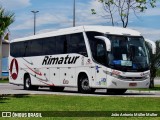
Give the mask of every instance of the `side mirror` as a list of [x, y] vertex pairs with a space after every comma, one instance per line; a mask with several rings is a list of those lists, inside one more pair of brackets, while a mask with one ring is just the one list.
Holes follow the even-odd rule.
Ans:
[[107, 51], [110, 52], [111, 50], [111, 43], [109, 39], [103, 36], [95, 36], [96, 39], [99, 39], [104, 41], [105, 42]]
[[155, 42], [152, 41], [148, 39], [146, 39], [144, 40], [148, 43], [152, 50], [152, 54], [156, 54], [156, 46]]

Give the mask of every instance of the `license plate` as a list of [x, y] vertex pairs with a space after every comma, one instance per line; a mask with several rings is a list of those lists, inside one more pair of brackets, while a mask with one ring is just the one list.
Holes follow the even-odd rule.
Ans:
[[133, 87], [138, 85], [136, 84], [138, 83], [129, 83], [129, 86]]

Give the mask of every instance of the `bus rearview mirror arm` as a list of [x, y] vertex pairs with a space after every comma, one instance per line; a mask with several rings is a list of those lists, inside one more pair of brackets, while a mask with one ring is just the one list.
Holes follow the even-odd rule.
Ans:
[[107, 51], [110, 52], [111, 50], [111, 43], [109, 39], [103, 36], [95, 36], [96, 39], [99, 39], [104, 41], [105, 42]]
[[145, 41], [151, 45], [152, 53], [152, 54], [156, 54], [156, 46], [155, 42], [152, 41], [148, 39], [145, 39]]

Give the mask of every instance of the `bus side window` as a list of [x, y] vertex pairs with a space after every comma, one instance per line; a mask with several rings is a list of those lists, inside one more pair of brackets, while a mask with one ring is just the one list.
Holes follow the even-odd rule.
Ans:
[[38, 39], [40, 40], [31, 40], [30, 43], [30, 55], [28, 56], [38, 56], [42, 55], [42, 39]]
[[11, 51], [11, 56], [16, 57], [23, 57], [24, 55], [24, 42], [14, 42], [16, 43], [11, 43], [11, 49], [10, 47]]
[[64, 35], [62, 36], [57, 36], [56, 39], [56, 54], [65, 54], [66, 52], [64, 48], [64, 46], [65, 48], [64, 43], [66, 39], [66, 36]]
[[52, 55], [56, 54], [56, 37], [48, 37], [50, 38], [45, 38], [41, 41], [43, 41], [43, 55]]
[[72, 34], [70, 35], [70, 39], [68, 41], [68, 53], [75, 53], [80, 54], [87, 57], [88, 56], [85, 43], [84, 38], [82, 33], [75, 33], [77, 34]]
[[17, 57], [16, 53], [17, 55], [17, 48], [16, 44], [18, 43], [11, 43], [10, 46], [10, 50], [11, 52], [10, 53], [12, 57]]
[[96, 54], [96, 61], [104, 65], [106, 65], [106, 46], [104, 41], [97, 41], [97, 45], [96, 49], [97, 47]]
[[30, 42], [26, 41], [25, 41], [23, 45], [24, 53], [23, 51], [22, 57], [26, 57], [26, 55], [28, 48], [28, 43]]
[[31, 46], [30, 41], [27, 41], [25, 44], [25, 50], [26, 48], [25, 53], [25, 57], [31, 56], [30, 55], [30, 44]]
[[104, 34], [103, 33], [93, 32], [86, 32], [86, 34], [88, 38], [92, 54], [94, 60], [101, 64], [106, 65], [107, 60], [106, 62], [106, 56], [107, 52], [106, 49], [105, 42], [101, 40], [95, 38], [95, 36], [104, 36]]

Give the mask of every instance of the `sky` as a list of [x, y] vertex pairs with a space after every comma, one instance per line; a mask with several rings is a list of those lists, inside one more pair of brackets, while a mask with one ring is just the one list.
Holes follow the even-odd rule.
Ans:
[[[0, 0], [0, 5], [4, 7], [7, 10], [15, 13], [15, 22], [9, 27], [10, 33], [10, 40], [22, 37], [33, 35], [33, 19], [34, 21], [32, 10], [38, 10], [39, 12], [38, 14], [37, 12], [36, 23], [36, 30], [37, 34], [51, 31], [62, 28], [72, 27], [73, 23], [73, 18], [72, 20], [73, 14], [73, 0]], [[157, 7], [153, 9], [149, 7], [144, 13], [138, 13], [136, 18], [132, 12], [130, 16], [128, 28], [134, 29], [139, 31], [140, 32], [141, 32], [144, 37], [152, 40], [155, 41], [160, 39], [160, 0], [158, 0], [157, 5]], [[104, 12], [101, 5], [97, 1], [99, 0], [76, 0], [76, 26], [85, 25], [107, 25], [105, 26], [111, 25], [109, 21], [100, 15], [105, 13]], [[97, 12], [98, 13], [96, 15], [92, 15], [90, 10], [94, 8]], [[117, 26], [121, 26], [120, 22], [117, 17]]]

